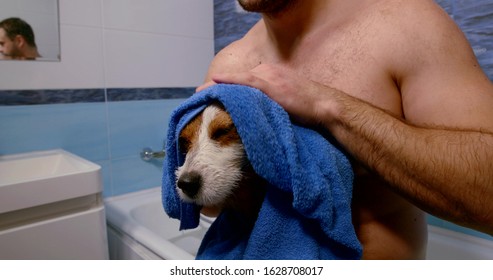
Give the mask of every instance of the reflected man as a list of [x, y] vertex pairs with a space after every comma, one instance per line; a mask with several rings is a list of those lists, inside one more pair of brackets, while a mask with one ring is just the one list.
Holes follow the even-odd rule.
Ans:
[[13, 18], [8, 18], [0, 22], [0, 57], [6, 59], [33, 60], [40, 56], [35, 41], [35, 36], [33, 30], [29, 24], [20, 18], [11, 17]]

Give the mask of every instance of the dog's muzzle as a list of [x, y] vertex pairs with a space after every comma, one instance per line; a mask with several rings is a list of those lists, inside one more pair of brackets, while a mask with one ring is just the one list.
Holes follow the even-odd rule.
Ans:
[[199, 173], [195, 172], [186, 172], [188, 173], [181, 174], [177, 182], [177, 187], [182, 190], [184, 194], [193, 199], [196, 196], [200, 189], [202, 185], [202, 177]]

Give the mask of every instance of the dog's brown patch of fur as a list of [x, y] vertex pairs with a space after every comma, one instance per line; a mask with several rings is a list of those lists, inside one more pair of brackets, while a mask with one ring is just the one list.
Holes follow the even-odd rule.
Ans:
[[187, 153], [198, 141], [198, 134], [197, 132], [200, 128], [202, 121], [202, 114], [197, 115], [192, 121], [187, 124], [181, 132], [179, 138], [179, 147], [181, 152], [183, 153]]

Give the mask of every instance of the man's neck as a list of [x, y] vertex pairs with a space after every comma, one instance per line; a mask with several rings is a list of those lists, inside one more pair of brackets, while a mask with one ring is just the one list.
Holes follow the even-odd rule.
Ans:
[[283, 10], [274, 14], [262, 14], [263, 20], [269, 39], [277, 50], [282, 55], [282, 59], [287, 59], [295, 52], [297, 48], [309, 35], [318, 36], [314, 34], [321, 28], [333, 26], [337, 26], [341, 20], [347, 18], [344, 14], [352, 11], [347, 8], [348, 4], [344, 2], [350, 2], [349, 5], [353, 4], [357, 8], [359, 3], [351, 3], [356, 0], [297, 0]]
[[323, 26], [328, 27], [332, 26], [335, 28], [350, 19], [352, 15], [356, 14], [358, 10], [363, 9], [365, 5], [371, 5], [379, 0], [295, 0], [283, 10], [273, 14], [262, 14], [263, 19], [269, 38], [278, 46], [290, 46], [295, 47], [297, 43]]
[[355, 15], [367, 5], [377, 2], [379, 0], [298, 0], [287, 6], [285, 9], [274, 14], [262, 14], [263, 21], [270, 41], [284, 59], [288, 58], [295, 52], [297, 47], [310, 35], [317, 36], [316, 33], [323, 28], [326, 30], [332, 28], [336, 29], [343, 25], [347, 22], [352, 21], [353, 16]]
[[30, 47], [26, 49], [24, 53], [24, 58], [27, 59], [36, 59], [36, 58], [40, 57], [40, 55], [38, 51], [37, 52], [37, 48], [33, 47]]
[[320, 7], [325, 5], [325, 2], [331, 2], [324, 0], [307, 0], [309, 1], [297, 0], [299, 1], [294, 1], [283, 10], [273, 14], [262, 14], [263, 19], [269, 36], [274, 40], [284, 44], [290, 44], [295, 41], [297, 37], [302, 37], [311, 30], [314, 23], [319, 17]]

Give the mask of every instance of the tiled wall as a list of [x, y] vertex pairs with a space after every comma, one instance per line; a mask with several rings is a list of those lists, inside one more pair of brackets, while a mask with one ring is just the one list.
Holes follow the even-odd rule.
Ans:
[[1, 61], [0, 89], [63, 89], [86, 88], [192, 87], [201, 83], [213, 54], [213, 7], [212, 0], [87, 0], [82, 1], [60, 0], [61, 63], [41, 62], [21, 62]]
[[99, 164], [103, 167], [105, 197], [161, 185], [161, 162], [143, 162], [139, 155], [142, 148], [147, 146], [157, 150], [162, 148], [170, 112], [201, 83], [214, 54], [213, 21], [213, 0], [87, 0], [81, 1], [59, 0], [60, 18], [61, 62], [17, 61], [0, 61], [0, 155], [58, 148], [67, 150]]

